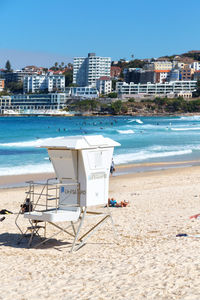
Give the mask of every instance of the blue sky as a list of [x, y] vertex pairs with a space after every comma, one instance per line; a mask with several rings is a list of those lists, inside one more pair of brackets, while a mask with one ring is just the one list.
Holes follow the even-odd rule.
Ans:
[[88, 52], [95, 52], [100, 56], [108, 56], [115, 60], [122, 58], [130, 59], [131, 55], [134, 54], [135, 58], [141, 58], [156, 57], [168, 54], [182, 53], [194, 49], [200, 49], [199, 29], [200, 29], [199, 15], [200, 9], [200, 0], [170, 0], [166, 1], [160, 0], [126, 0], [122, 1], [116, 0], [56, 0], [0, 0], [0, 23], [1, 27], [0, 50], [0, 67], [4, 67], [6, 59], [10, 59], [12, 67], [19, 68], [25, 65], [51, 66], [55, 61], [68, 63], [73, 60], [73, 56], [86, 56]]

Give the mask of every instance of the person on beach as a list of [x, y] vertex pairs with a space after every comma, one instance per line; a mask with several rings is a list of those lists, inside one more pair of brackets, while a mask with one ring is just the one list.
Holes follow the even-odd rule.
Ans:
[[115, 171], [115, 167], [113, 157], [112, 160], [110, 168], [110, 173], [112, 177], [113, 172]]
[[32, 211], [33, 207], [32, 202], [31, 203], [30, 198], [27, 198], [23, 204], [21, 204], [21, 213], [24, 214], [25, 212], [29, 212]]
[[120, 202], [119, 204], [114, 198], [109, 199], [111, 198], [108, 198], [108, 203], [109, 207], [126, 207], [127, 206], [129, 202], [125, 200]]

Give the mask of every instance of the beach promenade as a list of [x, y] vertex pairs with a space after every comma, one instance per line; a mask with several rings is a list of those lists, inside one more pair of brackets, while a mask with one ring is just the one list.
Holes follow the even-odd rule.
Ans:
[[[4, 221], [0, 223], [0, 251], [1, 255], [0, 264], [1, 276], [0, 299], [18, 299], [22, 300], [37, 299], [68, 299], [72, 300], [83, 299], [124, 299], [128, 300], [153, 299], [159, 300], [164, 299], [196, 300], [200, 299], [200, 292], [199, 288], [200, 280], [199, 274], [200, 270], [200, 238], [188, 237], [176, 237], [178, 233], [196, 234], [200, 233], [200, 221], [188, 218], [192, 215], [200, 213], [200, 166], [186, 167], [165, 170], [115, 176], [110, 179], [110, 189], [109, 196], [114, 198], [118, 201], [128, 200], [130, 204], [127, 208], [111, 208], [113, 217], [119, 236], [119, 245], [113, 243], [112, 229], [108, 223], [99, 230], [98, 234], [89, 239], [87, 244], [77, 252], [69, 253], [68, 237], [60, 234], [57, 239], [51, 241], [37, 249], [28, 249], [26, 240], [20, 245], [16, 245], [19, 237], [19, 232], [14, 222], [16, 215], [7, 215]], [[24, 199], [25, 186], [20, 188], [0, 189], [1, 209], [7, 209], [17, 213], [20, 205]], [[49, 226], [48, 232], [53, 234], [53, 228]], [[87, 220], [85, 226], [92, 222]], [[26, 222], [22, 217], [20, 222]]]

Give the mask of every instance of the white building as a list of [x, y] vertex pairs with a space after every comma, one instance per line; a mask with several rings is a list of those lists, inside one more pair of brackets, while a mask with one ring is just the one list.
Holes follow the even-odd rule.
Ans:
[[97, 81], [96, 86], [100, 94], [107, 94], [111, 93], [112, 89], [112, 81], [110, 77], [104, 76], [102, 77], [100, 77]]
[[63, 75], [31, 75], [29, 76], [25, 76], [23, 82], [23, 91], [26, 93], [32, 92], [33, 93], [46, 90], [46, 91], [50, 92], [55, 91], [63, 91], [65, 87], [65, 76]]
[[56, 112], [65, 107], [66, 107], [67, 98], [65, 93], [50, 93], [48, 94], [19, 94], [7, 96], [0, 96], [0, 113], [2, 114], [11, 111], [13, 111], [17, 113], [30, 113], [28, 114], [37, 113], [44, 113], [52, 111]]
[[159, 83], [153, 84], [154, 83], [140, 84], [134, 84], [132, 81], [130, 84], [123, 82], [117, 82], [116, 87], [117, 92], [119, 97], [123, 99], [123, 98], [127, 98], [134, 97], [134, 95], [163, 95], [172, 94], [176, 95], [181, 93], [179, 92], [192, 92], [196, 90], [196, 87], [197, 81], [174, 81], [172, 82]]
[[200, 71], [200, 62], [194, 62], [190, 65], [193, 70], [194, 68], [194, 71]]
[[70, 89], [70, 93], [71, 97], [77, 97], [81, 99], [87, 98], [88, 99], [93, 99], [98, 97], [99, 95], [99, 94], [98, 90], [94, 87], [71, 87]]
[[89, 53], [87, 57], [76, 57], [74, 58], [73, 71], [73, 83], [83, 87], [84, 86], [96, 86], [96, 82], [100, 77], [105, 76], [109, 76], [110, 78], [111, 64], [111, 58], [109, 57], [100, 57], [95, 55], [97, 54], [93, 53]]

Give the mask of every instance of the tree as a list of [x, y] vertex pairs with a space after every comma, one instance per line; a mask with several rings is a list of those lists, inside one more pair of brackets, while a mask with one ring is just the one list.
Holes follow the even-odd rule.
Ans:
[[73, 67], [73, 64], [72, 63], [68, 63], [67, 67], [70, 69], [74, 68]]
[[116, 88], [116, 84], [117, 80], [113, 79], [112, 82], [112, 90], [115, 90]]
[[112, 92], [113, 93], [109, 93], [107, 96], [110, 98], [117, 98], [117, 93], [116, 92]]
[[122, 101], [120, 100], [117, 101], [112, 103], [111, 105], [112, 111], [113, 109], [114, 114], [119, 114], [121, 111], [122, 105]]
[[11, 72], [12, 71], [10, 62], [8, 59], [5, 65], [6, 70], [7, 72]]
[[128, 102], [134, 103], [135, 101], [135, 99], [134, 98], [130, 98], [129, 97]]
[[64, 73], [65, 77], [65, 87], [67, 87], [72, 84], [73, 80], [73, 75], [72, 71], [68, 71]]
[[10, 92], [15, 93], [22, 93], [23, 91], [23, 82], [8, 82], [6, 85], [6, 87]]

